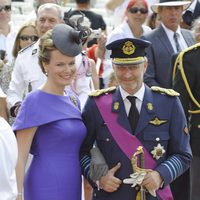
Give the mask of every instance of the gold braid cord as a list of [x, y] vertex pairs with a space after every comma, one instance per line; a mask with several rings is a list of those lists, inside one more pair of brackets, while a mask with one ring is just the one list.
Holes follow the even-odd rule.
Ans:
[[184, 71], [183, 62], [183, 58], [184, 54], [196, 48], [200, 48], [200, 43], [199, 43], [197, 44], [196, 44], [179, 53], [178, 57], [177, 58], [174, 65], [173, 72], [172, 80], [174, 80], [178, 65], [179, 65], [180, 71], [185, 85], [188, 93], [190, 97], [193, 102], [198, 108], [198, 110], [193, 111], [189, 110], [188, 112], [192, 114], [200, 114], [200, 105], [196, 99], [194, 97], [192, 93], [189, 85]]

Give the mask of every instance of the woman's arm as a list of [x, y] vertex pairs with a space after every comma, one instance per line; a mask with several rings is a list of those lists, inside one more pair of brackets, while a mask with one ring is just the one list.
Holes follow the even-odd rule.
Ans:
[[37, 127], [33, 127], [33, 128], [26, 129], [17, 131], [16, 135], [17, 139], [18, 149], [18, 159], [16, 169], [17, 183], [18, 191], [18, 195], [19, 193], [17, 200], [21, 200], [22, 198], [23, 185], [25, 172], [25, 168], [27, 161], [29, 153], [33, 138], [37, 129]]
[[125, 0], [109, 0], [106, 4], [106, 8], [110, 10], [113, 10], [117, 7], [121, 5], [124, 1]]

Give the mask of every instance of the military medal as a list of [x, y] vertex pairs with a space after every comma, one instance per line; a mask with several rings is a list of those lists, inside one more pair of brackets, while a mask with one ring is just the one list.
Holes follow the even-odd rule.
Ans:
[[157, 160], [162, 157], [165, 152], [166, 152], [163, 146], [162, 147], [160, 143], [158, 143], [156, 147], [153, 148], [155, 149], [151, 151], [151, 154], [153, 155], [153, 159], [154, 158]]
[[152, 103], [147, 103], [147, 107], [149, 111], [150, 109], [150, 111], [153, 110], [153, 106]]
[[119, 102], [115, 102], [113, 107], [116, 112], [119, 108]]

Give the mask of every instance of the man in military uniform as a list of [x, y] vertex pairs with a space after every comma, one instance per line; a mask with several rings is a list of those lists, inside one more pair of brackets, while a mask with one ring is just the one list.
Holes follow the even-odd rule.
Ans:
[[199, 43], [193, 46], [192, 46], [179, 54], [176, 61], [175, 65], [174, 74], [174, 89], [180, 93], [180, 99], [184, 109], [186, 117], [188, 121], [190, 129], [190, 142], [193, 154], [193, 161], [190, 169], [191, 177], [191, 200], [199, 200], [200, 194], [199, 186], [200, 182], [200, 167], [199, 169], [200, 163], [200, 69], [198, 60], [200, 55], [200, 45]]
[[[17, 57], [12, 75], [11, 81], [9, 87], [7, 98], [9, 106], [11, 109], [11, 116], [15, 117], [18, 109], [23, 99], [24, 95], [33, 90], [34, 90], [43, 84], [46, 79], [46, 77], [42, 72], [40, 67], [38, 63], [38, 56], [37, 54], [39, 41], [34, 43], [21, 51]], [[63, 22], [62, 18], [62, 9], [59, 5], [51, 3], [47, 3], [40, 6], [37, 16], [36, 25], [39, 37], [40, 37], [47, 31], [52, 28], [57, 24]]]
[[173, 199], [171, 192], [168, 185], [186, 170], [189, 168], [192, 157], [189, 142], [189, 136], [185, 116], [177, 93], [172, 90], [156, 87], [149, 88], [143, 82], [143, 76], [147, 68], [147, 59], [145, 56], [145, 49], [149, 46], [149, 42], [143, 40], [126, 38], [126, 39], [117, 40], [107, 45], [107, 49], [111, 51], [111, 56], [114, 70], [119, 86], [96, 91], [91, 94], [86, 103], [83, 113], [83, 120], [87, 128], [87, 135], [81, 149], [81, 163], [84, 175], [91, 181], [90, 172], [90, 151], [95, 141], [104, 157], [109, 169], [107, 173], [99, 178], [94, 187], [93, 199], [104, 200], [122, 200], [147, 199], [145, 200], [166, 199]]

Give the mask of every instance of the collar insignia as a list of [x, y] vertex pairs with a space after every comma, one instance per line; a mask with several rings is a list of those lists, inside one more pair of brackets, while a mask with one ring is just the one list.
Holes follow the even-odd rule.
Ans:
[[35, 55], [37, 53], [37, 49], [33, 49], [32, 54], [33, 55]]
[[152, 111], [153, 110], [153, 106], [152, 103], [147, 103], [147, 106], [148, 110]]
[[115, 111], [119, 110], [119, 102], [115, 102], [113, 106], [113, 108]]
[[159, 118], [155, 117], [155, 119], [148, 122], [151, 124], [157, 126], [159, 126], [163, 124], [167, 123], [167, 120], [160, 120]]
[[74, 95], [70, 95], [70, 99], [73, 104], [77, 107], [78, 106], [78, 102], [75, 96]]
[[123, 53], [126, 55], [130, 55], [134, 53], [136, 48], [131, 41], [127, 41], [127, 43], [126, 41], [122, 48]]
[[154, 158], [157, 160], [163, 156], [166, 151], [165, 150], [163, 146], [162, 147], [160, 143], [158, 143], [157, 146], [154, 147], [154, 150], [151, 151], [151, 154], [153, 155], [153, 159]]
[[189, 131], [187, 125], [184, 129], [184, 132], [187, 136], [189, 133]]

